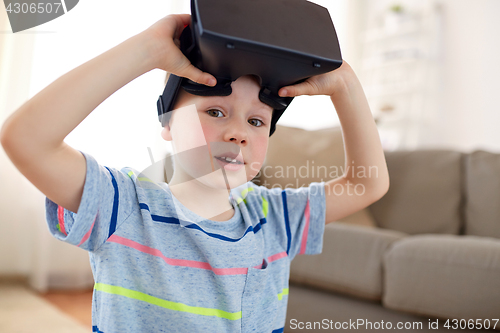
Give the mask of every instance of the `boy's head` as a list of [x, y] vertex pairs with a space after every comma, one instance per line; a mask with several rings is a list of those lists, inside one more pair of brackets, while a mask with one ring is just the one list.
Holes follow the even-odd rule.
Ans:
[[174, 153], [174, 175], [172, 179], [175, 183], [190, 181], [196, 179], [208, 186], [215, 188], [233, 188], [245, 183], [255, 177], [261, 168], [267, 151], [273, 108], [259, 100], [260, 87], [258, 78], [248, 75], [240, 77], [231, 83], [232, 93], [228, 96], [203, 96], [193, 95], [181, 89], [178, 96], [170, 119], [162, 131], [162, 137], [166, 140], [172, 142]]
[[[158, 115], [163, 127], [162, 137], [174, 144], [174, 175], [171, 181], [178, 182], [200, 179], [203, 183], [218, 187], [231, 188], [251, 180], [259, 171], [265, 158], [269, 136], [273, 133], [276, 122], [294, 98], [278, 96], [279, 88], [300, 82], [309, 77], [331, 71], [343, 64], [335, 30], [327, 9], [307, 1], [298, 1], [292, 6], [285, 0], [269, 2], [265, 0], [253, 1], [193, 0], [191, 4], [192, 18], [191, 24], [185, 27], [179, 38], [181, 51], [195, 67], [216, 77], [218, 84], [214, 87], [207, 87], [176, 75], [170, 77], [157, 103]], [[220, 174], [219, 180], [211, 179], [213, 173]], [[248, 75], [257, 74], [258, 80]]]

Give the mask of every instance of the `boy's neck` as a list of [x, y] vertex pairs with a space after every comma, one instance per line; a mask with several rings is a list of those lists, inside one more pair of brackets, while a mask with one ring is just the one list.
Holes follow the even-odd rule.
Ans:
[[214, 217], [210, 218], [210, 220], [218, 222], [224, 222], [230, 220], [234, 215], [235, 211], [233, 207], [231, 205], [231, 208], [227, 211]]
[[196, 180], [185, 181], [181, 183], [176, 183], [173, 178], [169, 185], [170, 190], [177, 200], [194, 213], [204, 218], [216, 221], [226, 221], [230, 219], [234, 216], [234, 208], [229, 200], [230, 190], [224, 189], [216, 189], [210, 188]]

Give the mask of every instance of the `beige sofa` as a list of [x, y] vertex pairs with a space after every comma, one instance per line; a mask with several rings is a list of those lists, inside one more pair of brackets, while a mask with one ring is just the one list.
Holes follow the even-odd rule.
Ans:
[[[369, 207], [340, 221], [328, 224], [325, 231], [323, 253], [315, 256], [298, 256], [292, 263], [286, 332], [307, 332], [338, 328], [343, 324], [345, 329], [374, 330], [387, 329], [388, 321], [394, 330], [399, 324], [420, 332], [450, 331], [462, 327], [476, 328], [490, 326], [500, 328], [500, 296], [500, 155], [478, 150], [470, 154], [444, 150], [385, 152], [391, 181], [389, 192], [380, 200]], [[270, 141], [266, 167], [254, 181], [259, 185], [290, 187], [304, 186], [313, 181], [329, 180], [337, 168], [344, 167], [342, 135], [339, 128], [311, 131], [279, 126]], [[302, 165], [302, 173], [282, 172], [293, 165], [298, 171]], [[329, 173], [319, 172], [319, 166], [328, 166]], [[448, 323], [450, 328], [442, 327]]]

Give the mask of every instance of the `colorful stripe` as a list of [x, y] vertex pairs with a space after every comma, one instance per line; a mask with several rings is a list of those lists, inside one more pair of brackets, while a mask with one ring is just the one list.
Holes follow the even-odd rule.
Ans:
[[108, 237], [109, 237], [114, 233], [116, 229], [117, 219], [118, 210], [119, 198], [119, 193], [117, 183], [115, 178], [112, 173], [108, 167], [106, 167], [106, 168], [109, 172], [112, 178], [112, 183], [114, 190], [114, 195], [112, 213], [111, 220]]
[[282, 297], [289, 294], [289, 288], [283, 288], [282, 292], [278, 294], [278, 300], [282, 300]]
[[239, 238], [233, 239], [220, 234], [212, 233], [206, 231], [196, 224], [189, 224], [185, 226], [186, 228], [198, 230], [204, 233], [210, 237], [216, 238], [225, 241], [232, 242], [236, 242], [242, 239], [250, 232], [254, 232], [254, 233], [258, 232], [261, 228], [261, 224], [267, 222], [262, 220], [256, 225], [255, 229], [253, 226], [249, 226], [242, 236]]
[[[150, 182], [156, 184], [156, 182], [155, 182], [150, 179], [146, 177], [137, 177], [137, 181], [145, 181]], [[130, 171], [126, 174], [130, 177], [129, 178], [133, 179], [134, 174], [133, 171]]]
[[62, 232], [63, 234], [67, 236], [67, 233], [65, 229], [64, 218], [64, 209], [62, 206], [58, 205], [57, 213], [59, 222], [57, 226], [58, 230]]
[[273, 330], [271, 333], [283, 333], [284, 331], [284, 327], [281, 327], [283, 328]]
[[282, 258], [287, 257], [287, 253], [283, 251], [283, 252], [275, 254], [269, 257], [268, 258], [268, 262], [270, 263], [274, 261], [278, 260]]
[[160, 250], [143, 245], [132, 240], [121, 237], [116, 235], [112, 235], [107, 241], [112, 242], [119, 244], [135, 249], [141, 252], [155, 256], [160, 258], [165, 261], [168, 265], [175, 266], [188, 267], [201, 269], [210, 270], [217, 275], [234, 275], [247, 274], [249, 268], [216, 268], [212, 267], [209, 263], [205, 262], [191, 260], [177, 259], [169, 258], [164, 256]]
[[[220, 234], [212, 233], [206, 231], [196, 224], [193, 223], [189, 224], [185, 221], [186, 225], [183, 225], [185, 228], [198, 230], [206, 234], [207, 236], [230, 242], [236, 242], [240, 240], [246, 236], [250, 232], [257, 233], [267, 221], [265, 218], [262, 218], [257, 225], [253, 226], [249, 226], [241, 237], [237, 238], [230, 238]], [[150, 214], [153, 221], [180, 225], [179, 219], [172, 217], [168, 217]], [[138, 206], [142, 209], [147, 210], [151, 213], [149, 208], [147, 204], [141, 203]]]
[[291, 233], [289, 219], [287, 205], [287, 201], [286, 192], [284, 189], [282, 192], [282, 196], [284, 215], [286, 229], [287, 241], [287, 248], [286, 253], [289, 254], [289, 252], [291, 244]]
[[[246, 197], [248, 194], [248, 192], [254, 191], [254, 188], [249, 187], [241, 191], [241, 193], [240, 193], [243, 198], [243, 199], [240, 197], [236, 197], [236, 201], [238, 205], [239, 204], [243, 202], [246, 204], [247, 204]], [[268, 211], [268, 201], [263, 197], [265, 196], [261, 196], [262, 200], [262, 211], [265, 219], [267, 217]]]
[[265, 219], [267, 217], [268, 211], [268, 202], [262, 195], [262, 211]]
[[309, 199], [308, 199], [305, 210], [304, 214], [305, 218], [305, 223], [304, 230], [302, 235], [301, 248], [299, 254], [305, 254], [306, 250], [308, 235], [310, 219], [310, 208]]
[[[246, 275], [248, 272], [248, 268], [214, 268], [209, 263], [200, 261], [181, 259], [176, 259], [165, 257], [160, 250], [147, 246], [126, 238], [116, 235], [112, 235], [107, 241], [119, 244], [140, 251], [140, 252], [152, 255], [162, 259], [167, 264], [173, 266], [186, 267], [209, 270], [218, 275]], [[276, 261], [287, 256], [286, 251], [269, 256], [267, 259], [268, 263]], [[258, 265], [253, 268], [262, 268], [262, 264]]]
[[219, 309], [209, 308], [190, 306], [182, 303], [165, 300], [140, 292], [125, 288], [101, 283], [95, 283], [94, 289], [98, 291], [105, 292], [111, 294], [123, 296], [132, 299], [143, 301], [147, 303], [165, 308], [170, 310], [189, 313], [206, 316], [212, 316], [232, 320], [238, 320], [242, 318], [242, 311], [234, 312], [229, 312]]
[[100, 331], [97, 326], [93, 325], [95, 326], [92, 326], [92, 332], [103, 333], [105, 332]]
[[145, 181], [153, 183], [157, 184], [156, 183], [148, 178], [144, 177], [137, 177], [137, 180], [140, 181]]
[[97, 216], [96, 214], [96, 217], [95, 217], [92, 225], [88, 231], [82, 238], [80, 242], [77, 246], [79, 247], [86, 241], [87, 241], [90, 236], [94, 226]]
[[254, 188], [250, 187], [249, 187], [245, 188], [245, 189], [240, 192], [242, 193], [240, 193], [244, 203], [247, 204], [246, 199], [247, 194], [248, 196], [248, 192], [254, 191]]

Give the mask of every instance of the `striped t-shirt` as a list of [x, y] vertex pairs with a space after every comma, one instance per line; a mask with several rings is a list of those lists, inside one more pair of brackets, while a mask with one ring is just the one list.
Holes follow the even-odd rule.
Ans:
[[57, 238], [88, 251], [95, 282], [92, 306], [93, 331], [107, 333], [142, 332], [282, 332], [285, 325], [290, 261], [298, 254], [317, 254], [321, 252], [325, 220], [325, 202], [324, 183], [313, 183], [308, 187], [296, 189], [268, 189], [249, 182], [231, 191], [231, 200], [236, 214], [228, 221], [218, 222], [205, 219], [188, 210], [171, 193], [166, 183], [154, 183], [133, 169], [125, 168], [120, 171], [99, 165], [92, 156], [82, 152], [86, 159], [87, 169], [83, 194], [77, 215], [46, 199], [46, 214], [50, 231]]

